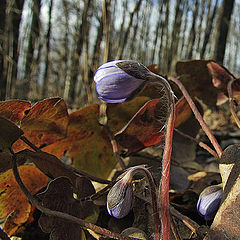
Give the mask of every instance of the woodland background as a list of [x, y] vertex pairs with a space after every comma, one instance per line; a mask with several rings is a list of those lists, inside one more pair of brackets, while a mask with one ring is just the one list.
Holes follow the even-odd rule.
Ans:
[[238, 76], [240, 72], [240, 53], [239, 49], [240, 27], [240, 1], [234, 0], [112, 0], [0, 0], [0, 100], [16, 98], [27, 99], [34, 101], [51, 96], [61, 96], [72, 107], [94, 102], [96, 97], [93, 81], [93, 76], [98, 66], [107, 61], [117, 59], [134, 59], [146, 65], [155, 63], [160, 67], [162, 74], [174, 74], [175, 65], [178, 60], [197, 59], [212, 59], [225, 66], [234, 74]]

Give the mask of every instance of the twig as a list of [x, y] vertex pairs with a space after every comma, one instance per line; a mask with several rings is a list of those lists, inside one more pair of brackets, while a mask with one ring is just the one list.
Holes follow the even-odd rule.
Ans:
[[170, 217], [170, 221], [172, 232], [173, 233], [176, 240], [181, 240], [181, 239], [178, 232], [175, 222], [171, 214]]
[[237, 79], [232, 79], [232, 80], [228, 82], [227, 89], [229, 98], [230, 110], [233, 117], [238, 127], [240, 128], [240, 121], [235, 111], [234, 106], [233, 96], [232, 85], [236, 80]]
[[42, 152], [40, 151], [42, 150], [37, 147], [32, 143], [23, 135], [20, 137], [20, 139], [33, 149], [33, 150], [37, 152]]
[[0, 226], [0, 239], [5, 240], [11, 240], [8, 236], [2, 229]]
[[207, 151], [212, 155], [217, 158], [219, 158], [216, 152], [206, 144], [201, 141], [198, 141], [198, 140], [194, 138], [189, 135], [186, 134], [179, 130], [175, 128], [174, 131], [175, 131], [181, 135], [191, 140], [196, 143], [201, 147]]
[[16, 156], [12, 151], [13, 154], [12, 158], [13, 168], [13, 172], [16, 180], [19, 186], [30, 202], [39, 210], [46, 215], [51, 216], [57, 217], [77, 224], [84, 228], [90, 229], [93, 231], [111, 238], [125, 240], [137, 240], [134, 238], [129, 237], [116, 233], [112, 232], [108, 230], [95, 225], [87, 222], [74, 216], [62, 212], [56, 211], [51, 210], [42, 206], [31, 194], [25, 186], [22, 181], [20, 177], [16, 163]]
[[207, 125], [203, 119], [196, 106], [192, 99], [183, 85], [178, 79], [172, 76], [170, 76], [167, 78], [175, 83], [176, 83], [179, 88], [182, 92], [187, 101], [191, 108], [196, 118], [199, 122], [202, 128], [208, 137], [210, 141], [215, 149], [217, 153], [219, 158], [220, 158], [222, 154], [222, 150], [216, 139]]
[[200, 226], [195, 222], [186, 216], [177, 211], [174, 207], [170, 205], [170, 210], [171, 214], [183, 222], [190, 230], [196, 234], [197, 234], [197, 230], [198, 230]]

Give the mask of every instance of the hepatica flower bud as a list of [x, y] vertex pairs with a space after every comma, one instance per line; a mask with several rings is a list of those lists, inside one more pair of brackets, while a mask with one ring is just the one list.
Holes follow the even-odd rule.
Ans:
[[145, 84], [146, 80], [145, 75], [150, 72], [145, 66], [137, 62], [129, 60], [117, 60], [119, 61], [114, 61], [106, 63], [99, 67], [96, 72], [94, 78], [96, 85], [96, 89], [99, 95], [99, 98], [107, 102], [112, 103], [119, 103], [132, 98], [137, 93], [142, 89]]
[[107, 198], [107, 209], [110, 215], [116, 218], [122, 218], [126, 216], [130, 211], [132, 207], [133, 191], [132, 185], [131, 180], [132, 182], [132, 176], [131, 172], [129, 172], [113, 186], [109, 192]]
[[221, 202], [223, 193], [222, 187], [221, 187], [218, 185], [213, 185], [215, 186], [210, 186], [206, 188], [201, 192], [197, 205], [197, 209], [199, 213], [205, 220], [205, 221], [209, 221], [213, 219], [215, 216], [216, 212], [217, 212]]

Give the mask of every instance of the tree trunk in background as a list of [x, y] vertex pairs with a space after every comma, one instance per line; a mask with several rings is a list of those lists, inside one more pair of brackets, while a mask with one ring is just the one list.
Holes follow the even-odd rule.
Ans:
[[227, 41], [227, 37], [229, 29], [231, 16], [233, 11], [234, 1], [235, 0], [223, 0], [221, 8], [222, 8], [221, 11], [222, 11], [219, 18], [218, 34], [215, 51], [215, 59], [218, 63], [222, 64], [224, 59], [226, 45]]
[[50, 44], [51, 30], [52, 14], [53, 4], [53, 0], [50, 0], [49, 7], [48, 30], [47, 28], [46, 41], [47, 41], [46, 44], [45, 61], [45, 70], [43, 78], [42, 92], [41, 93], [42, 98], [46, 98], [48, 93], [49, 77], [49, 71], [50, 53]]
[[10, 25], [12, 26], [8, 26], [9, 28], [9, 42], [8, 46], [9, 50], [9, 57], [12, 58], [10, 63], [9, 61], [8, 66], [8, 72], [7, 87], [9, 94], [11, 95], [8, 97], [15, 97], [16, 84], [17, 78], [17, 68], [19, 53], [18, 45], [19, 35], [19, 29], [22, 16], [22, 12], [24, 1], [25, 0], [18, 0], [13, 3], [13, 6], [11, 6], [10, 19]]
[[191, 59], [192, 59], [194, 43], [195, 43], [196, 35], [196, 29], [195, 29], [197, 17], [199, 8], [198, 9], [199, 2], [198, 4], [198, 0], [195, 0], [195, 6], [193, 12], [192, 26], [191, 27], [189, 40], [188, 45], [188, 57], [186, 58]]
[[66, 30], [64, 38], [64, 54], [63, 59], [64, 63], [64, 69], [63, 73], [64, 85], [63, 95], [64, 99], [68, 100], [68, 96], [70, 85], [70, 78], [68, 68], [69, 70], [69, 63], [68, 65], [69, 55], [69, 41], [68, 37], [69, 31], [69, 15], [68, 2], [65, 0], [63, 0], [62, 3], [63, 5], [65, 22]]
[[102, 54], [100, 52], [101, 48], [100, 48], [103, 36], [103, 22], [101, 17], [101, 20], [100, 20], [97, 32], [97, 35], [95, 43], [94, 48], [92, 59], [91, 69], [93, 73], [95, 73], [98, 67], [100, 55]]
[[5, 36], [6, 36], [5, 32], [6, 16], [6, 0], [1, 0], [0, 3], [0, 20], [1, 18], [0, 25], [0, 101], [1, 101], [5, 100], [6, 96], [7, 81], [5, 64], [6, 54], [6, 40]]
[[200, 53], [200, 59], [203, 59], [205, 54], [206, 48], [211, 34], [213, 27], [213, 23], [217, 10], [218, 0], [216, 0], [215, 3], [214, 8], [212, 14], [211, 13], [211, 1], [209, 1], [208, 9], [207, 20], [207, 25], [206, 23], [207, 29], [205, 29], [205, 34], [202, 47]]
[[164, 31], [164, 42], [163, 49], [164, 47], [163, 57], [163, 66], [162, 70], [164, 74], [167, 74], [168, 72], [168, 64], [169, 48], [169, 17], [169, 1], [167, 0], [165, 0], [165, 14]]
[[39, 17], [40, 13], [41, 0], [34, 0], [33, 6], [32, 9], [32, 20], [30, 33], [28, 45], [26, 60], [25, 69], [25, 77], [23, 78], [24, 84], [19, 90], [20, 92], [19, 98], [29, 97], [29, 93], [31, 89], [32, 80], [31, 79], [33, 71], [34, 57], [34, 51], [36, 42], [39, 40], [40, 28], [40, 21]]
[[73, 104], [75, 99], [75, 97], [76, 91], [75, 93], [78, 76], [80, 72], [80, 59], [82, 52], [84, 35], [86, 34], [86, 28], [85, 24], [87, 20], [88, 12], [91, 0], [84, 0], [84, 7], [82, 15], [82, 19], [81, 24], [79, 28], [78, 34], [78, 38], [76, 42], [76, 48], [74, 53], [73, 54], [73, 58], [71, 63], [71, 67], [70, 84], [68, 100], [69, 104]]
[[139, 12], [137, 12], [136, 16], [135, 14], [136, 19], [135, 24], [133, 30], [133, 32], [131, 40], [130, 49], [129, 58], [132, 59], [134, 58], [134, 55], [136, 47], [136, 37], [139, 26]]
[[[133, 10], [130, 15], [130, 19], [126, 30], [124, 34], [121, 42], [118, 48], [118, 50], [117, 54], [116, 59], [121, 59], [123, 54], [124, 49], [127, 44], [127, 40], [130, 32], [130, 29], [132, 26], [134, 14], [139, 11], [142, 1], [143, 0], [139, 0], [136, 4]], [[124, 33], [120, 33], [121, 36]]]
[[203, 24], [204, 12], [206, 7], [205, 4], [205, 2], [207, 1], [203, 0], [201, 1], [200, 2], [199, 18], [199, 22], [196, 34], [197, 35], [196, 52], [199, 53], [200, 53], [201, 49], [201, 45], [200, 47], [202, 41], [200, 40], [202, 40]]
[[182, 0], [177, 0], [175, 11], [175, 18], [172, 31], [171, 41], [169, 53], [168, 66], [169, 71], [172, 72], [174, 71], [175, 65], [177, 61], [177, 51], [180, 37], [179, 36], [181, 24], [181, 22], [183, 11], [181, 8], [181, 6]]
[[103, 28], [104, 36], [105, 46], [103, 54], [103, 62], [107, 62], [109, 60], [110, 50], [110, 32], [111, 10], [111, 1], [109, 0], [104, 0], [102, 8], [103, 8], [102, 12], [103, 16]]

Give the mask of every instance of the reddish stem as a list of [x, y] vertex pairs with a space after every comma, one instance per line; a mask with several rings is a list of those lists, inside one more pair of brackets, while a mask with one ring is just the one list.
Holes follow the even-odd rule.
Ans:
[[162, 175], [160, 187], [159, 192], [160, 190], [161, 202], [161, 210], [162, 230], [162, 239], [166, 240], [170, 240], [170, 225], [169, 204], [169, 185], [170, 165], [171, 159], [172, 145], [173, 135], [175, 116], [175, 108], [174, 104], [172, 104], [170, 113], [167, 124], [166, 134], [165, 139], [164, 152], [162, 164]]
[[196, 106], [192, 99], [183, 85], [178, 79], [172, 76], [169, 76], [169, 80], [170, 80], [177, 84], [177, 85], [182, 92], [187, 101], [191, 108], [196, 118], [199, 122], [202, 128], [208, 137], [210, 141], [215, 149], [217, 153], [219, 158], [220, 158], [222, 154], [222, 150], [216, 139], [207, 125], [203, 119]]
[[233, 94], [232, 89], [232, 85], [235, 80], [236, 82], [236, 79], [231, 80], [228, 84], [227, 87], [227, 89], [229, 98], [230, 110], [233, 117], [238, 127], [240, 128], [240, 121], [234, 109]]

